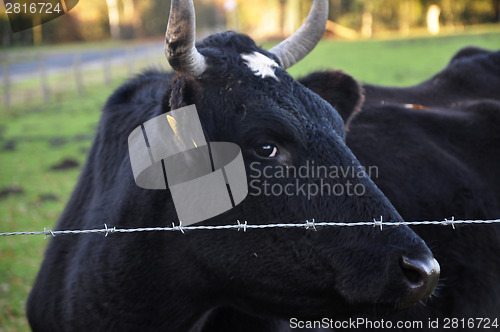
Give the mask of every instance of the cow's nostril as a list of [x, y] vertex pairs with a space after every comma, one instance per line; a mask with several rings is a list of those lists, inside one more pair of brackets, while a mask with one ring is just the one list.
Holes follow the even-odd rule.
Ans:
[[407, 307], [417, 302], [428, 298], [435, 290], [440, 274], [440, 267], [438, 262], [432, 257], [425, 259], [411, 259], [405, 256], [403, 256], [400, 261], [400, 265], [407, 283], [410, 289], [410, 295], [404, 300], [403, 307]]
[[412, 287], [417, 287], [423, 283], [427, 277], [427, 273], [426, 273], [425, 269], [420, 262], [411, 260], [406, 257], [402, 257], [401, 262], [401, 267], [405, 276], [409, 282]]

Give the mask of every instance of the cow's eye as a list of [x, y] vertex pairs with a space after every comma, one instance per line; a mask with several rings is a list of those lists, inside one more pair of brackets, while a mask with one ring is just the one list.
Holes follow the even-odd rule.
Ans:
[[277, 156], [278, 154], [278, 149], [275, 145], [271, 144], [265, 144], [257, 147], [256, 147], [254, 151], [257, 156], [263, 158], [273, 158]]

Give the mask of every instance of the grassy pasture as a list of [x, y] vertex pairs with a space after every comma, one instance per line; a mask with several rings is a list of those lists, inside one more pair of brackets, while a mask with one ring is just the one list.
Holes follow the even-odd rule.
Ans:
[[[37, 231], [52, 228], [63, 208], [75, 184], [89, 148], [98, 122], [102, 105], [115, 87], [125, 80], [125, 74], [114, 76], [113, 87], [108, 87], [98, 83], [86, 88], [85, 95], [80, 97], [72, 89], [64, 92], [47, 104], [40, 102], [18, 103], [9, 109], [0, 108], [0, 193], [7, 188], [11, 188], [12, 193], [0, 198], [0, 232], [23, 231]], [[399, 86], [414, 84], [428, 78], [444, 67], [454, 53], [464, 46], [473, 45], [493, 49], [500, 49], [500, 34], [496, 33], [470, 34], [432, 38], [377, 40], [349, 42], [341, 41], [324, 41], [303, 61], [290, 70], [291, 75], [302, 76], [314, 70], [330, 68], [341, 69], [362, 81], [378, 84]], [[20, 236], [16, 237], [0, 237], [0, 332], [15, 331], [29, 331], [24, 312], [24, 304], [43, 256], [44, 249], [49, 240], [44, 240], [43, 236]], [[54, 171], [50, 168], [66, 159], [78, 161], [81, 166], [65, 170]]]

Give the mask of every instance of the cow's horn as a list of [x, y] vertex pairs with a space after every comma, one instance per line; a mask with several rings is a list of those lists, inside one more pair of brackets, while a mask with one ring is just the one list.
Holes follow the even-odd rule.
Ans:
[[280, 60], [281, 66], [286, 69], [292, 66], [305, 57], [316, 45], [320, 40], [324, 32], [328, 17], [328, 0], [314, 0], [311, 10], [304, 24], [293, 34], [279, 44], [270, 49], [270, 52], [277, 56]]
[[199, 53], [195, 46], [196, 33], [195, 28], [195, 14], [194, 5], [192, 0], [172, 0], [169, 20], [166, 33], [165, 48], [165, 52], [167, 59], [174, 70], [178, 72], [182, 72], [191, 74], [195, 76], [201, 76], [206, 68], [206, 61], [203, 55]]

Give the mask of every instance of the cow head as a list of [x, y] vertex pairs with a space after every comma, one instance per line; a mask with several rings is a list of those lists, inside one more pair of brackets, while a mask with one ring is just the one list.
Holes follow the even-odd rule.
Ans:
[[[309, 53], [322, 36], [328, 12], [326, 0], [315, 1], [307, 21], [294, 35], [269, 51], [256, 46], [250, 37], [231, 32], [212, 35], [195, 45], [194, 9], [192, 1], [173, 0], [166, 39], [166, 55], [172, 67], [177, 73], [163, 100], [162, 112], [192, 104], [196, 105], [208, 141], [224, 141], [236, 143], [242, 149], [249, 185], [249, 194], [245, 200], [230, 211], [208, 220], [203, 224], [235, 224], [237, 219], [253, 224], [302, 222], [306, 220], [346, 222], [369, 221], [381, 217], [385, 220], [400, 221], [400, 217], [388, 200], [365, 174], [356, 158], [345, 144], [344, 121], [355, 108], [356, 101], [343, 110], [343, 117], [327, 102], [292, 78], [285, 70]], [[169, 233], [169, 244], [182, 251], [182, 255], [171, 258], [188, 276], [181, 287], [192, 289], [191, 295], [208, 308], [216, 306], [230, 306], [246, 312], [281, 317], [317, 317], [350, 315], [374, 309], [378, 312], [404, 308], [428, 297], [434, 290], [439, 274], [439, 266], [422, 240], [406, 226], [382, 229], [371, 227], [339, 227], [314, 230], [296, 229], [268, 229], [243, 232], [227, 231], [193, 231], [186, 235]], [[300, 166], [309, 170], [307, 175], [299, 174]], [[170, 211], [163, 219], [176, 219]]]

